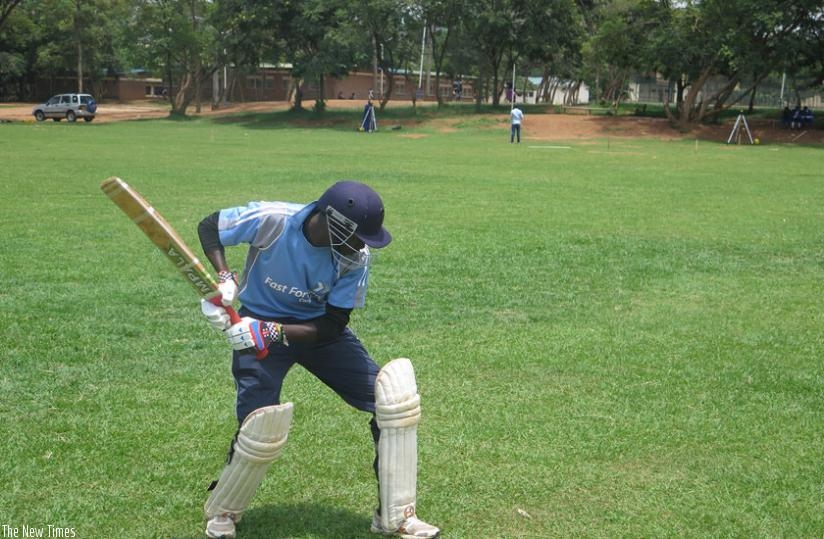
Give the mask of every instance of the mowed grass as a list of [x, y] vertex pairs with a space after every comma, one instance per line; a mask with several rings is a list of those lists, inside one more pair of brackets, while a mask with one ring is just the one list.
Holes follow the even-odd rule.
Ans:
[[[202, 538], [205, 487], [218, 476], [235, 426], [228, 345], [202, 321], [197, 298], [150, 242], [99, 190], [100, 181], [115, 174], [137, 187], [198, 251], [196, 223], [213, 210], [257, 199], [311, 201], [339, 177], [365, 180], [382, 193], [394, 242], [377, 256], [365, 309], [356, 312], [351, 323], [379, 364], [401, 355], [413, 359], [424, 404], [419, 437], [419, 515], [442, 527], [447, 538], [630, 537], [821, 537], [824, 533], [824, 366], [822, 283], [824, 279], [824, 184], [821, 148], [617, 139], [550, 143], [507, 144], [508, 133], [468, 118], [447, 133], [428, 125], [361, 135], [351, 128], [290, 127], [278, 114], [225, 121], [152, 121], [81, 125], [53, 124], [0, 125], [0, 254], [0, 439], [0, 523], [13, 528], [71, 528], [76, 538]], [[284, 454], [272, 467], [239, 528], [239, 538], [366, 538], [376, 495], [367, 415], [354, 411], [299, 367], [288, 376], [282, 397], [295, 403], [295, 418]], [[235, 248], [229, 256], [239, 270], [245, 253]]]

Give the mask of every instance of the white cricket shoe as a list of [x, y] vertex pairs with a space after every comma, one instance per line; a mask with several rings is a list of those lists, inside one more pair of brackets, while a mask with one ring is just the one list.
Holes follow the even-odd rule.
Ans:
[[213, 516], [207, 523], [206, 530], [206, 536], [211, 539], [235, 539], [235, 523], [234, 516], [229, 514]]
[[379, 515], [376, 513], [373, 517], [372, 523], [370, 529], [371, 532], [388, 536], [400, 537], [402, 539], [434, 539], [440, 537], [440, 529], [429, 524], [413, 516], [405, 520], [397, 530], [387, 530], [382, 528]]

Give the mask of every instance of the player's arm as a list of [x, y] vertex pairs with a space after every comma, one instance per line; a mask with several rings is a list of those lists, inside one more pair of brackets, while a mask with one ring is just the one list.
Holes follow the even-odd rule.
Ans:
[[219, 216], [219, 212], [215, 212], [205, 218], [198, 224], [198, 234], [203, 251], [212, 264], [216, 271], [229, 271], [228, 265], [225, 259], [225, 251], [224, 247], [220, 241], [218, 228]]
[[252, 348], [263, 351], [273, 345], [279, 345], [288, 346], [293, 343], [313, 343], [329, 340], [342, 333], [347, 326], [351, 309], [342, 309], [327, 305], [326, 312], [323, 316], [304, 322], [286, 324], [270, 321], [263, 321], [248, 317], [243, 318], [237, 323], [225, 330], [229, 344], [236, 350], [244, 350]]
[[206, 256], [218, 274], [219, 280], [219, 289], [223, 296], [223, 305], [231, 305], [237, 295], [237, 279], [235, 274], [231, 271], [225, 258], [225, 250], [223, 245], [220, 240], [218, 228], [219, 216], [219, 212], [215, 212], [202, 220], [198, 226], [198, 233], [202, 248]]
[[351, 310], [337, 307], [327, 304], [325, 314], [320, 317], [302, 323], [286, 324], [282, 326], [288, 342], [301, 343], [308, 343], [321, 342], [333, 339], [342, 333], [346, 328], [349, 322]]
[[[225, 258], [225, 250], [220, 240], [218, 230], [219, 212], [215, 212], [202, 220], [198, 226], [198, 234], [203, 251], [218, 274], [218, 289], [221, 293], [221, 303], [225, 306], [231, 306], [237, 295], [237, 280], [235, 274], [231, 272]], [[202, 301], [201, 306], [204, 315], [212, 326], [221, 331], [227, 329], [230, 325], [228, 316], [225, 310], [218, 306]]]

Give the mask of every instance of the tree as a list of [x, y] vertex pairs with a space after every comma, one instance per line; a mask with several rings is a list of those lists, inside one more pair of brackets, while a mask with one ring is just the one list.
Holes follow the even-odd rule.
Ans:
[[0, 82], [0, 101], [25, 98], [30, 92], [28, 87], [33, 77], [32, 68], [36, 54], [37, 46], [43, 33], [31, 16], [25, 9], [20, 9], [13, 13], [9, 9], [4, 20], [8, 22], [5, 27], [0, 27]]
[[325, 98], [324, 79], [326, 75], [342, 76], [348, 73], [353, 66], [365, 64], [368, 57], [368, 49], [356, 46], [360, 37], [351, 34], [349, 25], [342, 24], [352, 15], [347, 11], [346, 0], [303, 0], [292, 5], [283, 21], [284, 40], [287, 44], [285, 58], [292, 63], [292, 76], [295, 87], [294, 108], [298, 110], [302, 109], [302, 94], [300, 89], [302, 81], [311, 81], [317, 85], [316, 110], [323, 110], [325, 106]]
[[[765, 75], [778, 69], [786, 62], [786, 51], [796, 48], [790, 45], [804, 39], [802, 29], [810, 26], [821, 9], [819, 0], [697, 0], [682, 2], [656, 2], [646, 0], [639, 3], [651, 30], [647, 33], [642, 56], [647, 67], [663, 74], [674, 86], [675, 110], [667, 103], [665, 109], [669, 117], [677, 124], [685, 127], [714, 116], [737, 102], [741, 96], [751, 92]], [[708, 84], [713, 78], [726, 81], [711, 92]], [[735, 97], [733, 93], [743, 81], [749, 81], [748, 86]], [[657, 15], [664, 21], [656, 24], [649, 20]]]
[[409, 28], [415, 28], [415, 9], [404, 0], [353, 0], [350, 10], [357, 15], [351, 18], [353, 34], [360, 34], [367, 37], [371, 48], [375, 78], [372, 87], [379, 88], [378, 76], [387, 85], [377, 94], [381, 98], [379, 107], [382, 111], [391, 98], [394, 89], [396, 66], [408, 66], [414, 50], [411, 46]]
[[510, 67], [516, 59], [513, 55], [517, 33], [516, 27], [523, 24], [523, 20], [511, 1], [481, 0], [473, 3], [465, 21], [468, 33], [477, 44], [479, 54], [482, 59], [479, 76], [484, 79], [491, 79], [490, 91], [493, 105], [498, 107], [504, 83], [507, 78], [502, 67], [504, 57], [508, 52], [510, 56]]
[[[219, 66], [232, 65], [235, 71], [241, 73], [247, 70], [256, 70], [265, 59], [276, 64], [280, 58], [283, 44], [279, 37], [284, 15], [288, 10], [288, 3], [280, 2], [263, 2], [255, 0], [222, 0], [217, 3], [211, 15], [212, 20], [211, 25], [216, 31], [213, 54]], [[218, 101], [224, 98], [224, 95], [218, 95]], [[226, 80], [225, 88], [230, 86]]]
[[213, 55], [217, 33], [209, 23], [214, 3], [204, 0], [142, 0], [136, 4], [135, 20], [133, 26], [137, 45], [135, 58], [144, 62], [146, 66], [162, 72], [167, 83], [171, 85], [169, 96], [172, 116], [185, 116], [188, 107], [193, 99], [200, 98], [200, 84], [213, 73], [216, 63]]
[[551, 99], [551, 77], [555, 74], [555, 85], [562, 79], [576, 80], [580, 77], [581, 57], [581, 48], [585, 33], [584, 21], [581, 9], [573, 0], [545, 0], [541, 2], [525, 2], [525, 22], [516, 45], [521, 51], [520, 56], [541, 71], [542, 79], [539, 88], [539, 94], [543, 94], [546, 99]]
[[[35, 80], [44, 78], [62, 82], [53, 83], [57, 91], [72, 90], [61, 80], [67, 76], [73, 76], [76, 82], [73, 89], [77, 91], [91, 91], [98, 95], [102, 92], [102, 78], [117, 65], [115, 50], [121, 32], [120, 25], [126, 5], [125, 0], [30, 0], [20, 4], [13, 12], [8, 10], [9, 4], [4, 4], [7, 23], [0, 32], [0, 63], [3, 67], [0, 77], [4, 90], [24, 97]], [[107, 13], [107, 17], [99, 18], [98, 13]], [[87, 24], [87, 20], [96, 20], [95, 24]], [[91, 83], [89, 88], [85, 87], [87, 82]]]
[[[635, 0], [622, 0], [599, 5], [590, 14], [589, 23], [595, 28], [595, 32], [582, 48], [591, 87], [598, 99], [609, 103], [616, 109], [622, 100], [628, 97], [627, 88], [630, 77], [639, 72], [647, 72], [652, 69], [644, 45], [657, 28], [668, 25], [672, 11], [661, 2], [647, 2]], [[671, 48], [681, 48], [684, 44], [674, 43]]]
[[[98, 95], [102, 90], [100, 83], [104, 74], [110, 69], [116, 67], [118, 63], [114, 53], [115, 41], [122, 33], [119, 22], [128, 14], [127, 2], [123, 0], [72, 0], [63, 13], [70, 13], [71, 17], [60, 22], [72, 44], [71, 49], [75, 52], [74, 59], [78, 92], [85, 92], [84, 79], [90, 79], [95, 91]], [[99, 22], [99, 13], [107, 13], [106, 18]], [[89, 21], [97, 21], [90, 25]]]
[[11, 13], [23, 0], [0, 0], [0, 27], [2, 27]]
[[439, 106], [443, 105], [443, 98], [441, 94], [440, 79], [450, 46], [450, 39], [463, 21], [468, 8], [467, 3], [463, 0], [423, 0], [421, 3], [423, 16], [428, 38], [431, 44], [432, 58], [435, 70], [435, 94]]

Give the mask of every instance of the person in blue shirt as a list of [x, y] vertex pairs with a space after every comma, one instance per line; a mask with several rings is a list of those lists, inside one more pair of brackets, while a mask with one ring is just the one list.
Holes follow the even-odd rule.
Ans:
[[[376, 395], [376, 381], [384, 374], [348, 325], [353, 309], [365, 306], [372, 250], [387, 246], [393, 238], [383, 225], [385, 211], [381, 198], [371, 187], [356, 181], [337, 181], [317, 201], [306, 204], [283, 202], [251, 202], [243, 206], [224, 209], [203, 218], [197, 229], [203, 251], [219, 275], [220, 306], [204, 300], [201, 309], [211, 325], [224, 333], [233, 349], [232, 370], [236, 385], [236, 414], [240, 427], [230, 448], [229, 459], [206, 504], [207, 537], [232, 539], [238, 522], [264, 476], [269, 463], [279, 456], [291, 419], [291, 403], [280, 404], [280, 393], [286, 373], [296, 364], [305, 368], [353, 407], [372, 414], [370, 428], [376, 446], [375, 471], [379, 481], [380, 504], [374, 516], [371, 531], [385, 535], [431, 539], [439, 536], [439, 529], [415, 517], [415, 426], [421, 408], [410, 405], [400, 416], [412, 418], [383, 424], [400, 427], [381, 437], [381, 395]], [[240, 280], [226, 262], [225, 247], [249, 245]], [[413, 401], [418, 393], [410, 369], [399, 385], [408, 389], [401, 400]], [[225, 309], [239, 300], [238, 321]]]
[[804, 106], [801, 112], [801, 117], [802, 123], [804, 127], [812, 127], [814, 116], [812, 110], [808, 106]]

